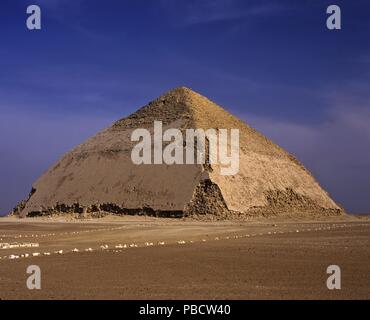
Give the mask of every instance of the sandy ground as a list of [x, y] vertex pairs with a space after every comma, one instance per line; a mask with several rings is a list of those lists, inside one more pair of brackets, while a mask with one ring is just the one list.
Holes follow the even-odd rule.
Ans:
[[[5, 218], [0, 219], [0, 299], [7, 299], [370, 299], [370, 220], [351, 218], [328, 221], [277, 221], [264, 220], [248, 222], [204, 222], [148, 218], [128, 217], [115, 219], [104, 219], [81, 222], [73, 221]], [[342, 289], [331, 291], [326, 288], [326, 267], [334, 264], [340, 266], [342, 274]], [[28, 290], [26, 286], [26, 268], [33, 264], [40, 266], [42, 274], [42, 290]], [[31, 244], [38, 247], [24, 247]], [[41, 256], [31, 256], [37, 252]]]

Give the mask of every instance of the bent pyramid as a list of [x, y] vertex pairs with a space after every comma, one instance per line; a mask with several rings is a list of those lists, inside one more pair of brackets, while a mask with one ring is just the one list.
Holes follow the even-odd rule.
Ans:
[[[79, 215], [99, 216], [108, 212], [116, 214], [146, 214], [158, 216], [205, 216], [223, 218], [230, 216], [239, 216], [297, 214], [330, 215], [342, 214], [343, 210], [333, 201], [312, 176], [294, 157], [240, 120], [206, 98], [185, 87], [179, 87], [161, 96], [128, 117], [120, 120], [73, 149], [64, 156], [35, 182], [28, 199], [17, 206], [12, 212], [22, 217], [67, 212]], [[146, 128], [152, 132], [154, 120], [163, 121], [163, 131], [167, 128], [178, 128], [182, 130], [189, 128], [223, 128], [227, 129], [238, 128], [240, 133], [240, 168], [238, 174], [231, 176], [222, 176], [218, 165], [185, 164], [135, 165], [131, 159], [131, 151], [136, 142], [131, 142], [131, 132], [137, 128]]]

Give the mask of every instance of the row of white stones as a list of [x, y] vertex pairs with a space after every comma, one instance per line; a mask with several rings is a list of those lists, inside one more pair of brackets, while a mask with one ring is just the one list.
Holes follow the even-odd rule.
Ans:
[[14, 235], [10, 235], [4, 234], [0, 235], [0, 241], [4, 238], [20, 239], [21, 238], [36, 238], [51, 237], [55, 236], [74, 235], [88, 233], [106, 231], [111, 231], [120, 230], [126, 228], [126, 226], [121, 226], [119, 227], [102, 228], [96, 229], [83, 230], [77, 231], [73, 231], [57, 233], [37, 234], [30, 234], [26, 235], [22, 234]]
[[39, 243], [0, 243], [0, 249], [5, 249], [22, 248], [28, 248], [39, 247]]
[[[58, 250], [53, 252], [46, 252], [42, 253], [38, 252], [21, 254], [11, 254], [7, 256], [0, 256], [0, 260], [4, 260], [7, 259], [12, 260], [24, 258], [44, 256], [49, 256], [53, 254], [61, 255], [67, 253], [71, 253], [90, 252], [102, 250], [106, 251], [106, 250], [114, 252], [122, 252], [122, 249], [135, 248], [142, 247], [161, 246], [166, 245], [165, 241], [160, 241], [156, 243], [150, 242], [146, 242], [140, 245], [135, 243], [127, 244], [117, 244], [110, 248], [109, 245], [105, 244], [100, 245], [98, 249], [89, 248], [81, 249], [75, 248], [71, 250], [66, 251], [62, 250]], [[213, 239], [209, 239], [208, 241], [212, 241], [246, 238], [258, 236], [273, 235], [289, 233], [309, 232], [318, 231], [331, 230], [348, 227], [353, 225], [341, 224], [334, 224], [330, 226], [324, 227], [311, 228], [281, 231], [271, 231], [258, 233], [246, 234], [242, 234], [230, 236], [216, 237]], [[195, 240], [191, 240], [187, 241], [183, 240], [179, 240], [174, 243], [174, 242], [166, 243], [170, 245], [177, 244], [182, 245], [187, 244], [191, 244], [197, 242], [208, 242], [204, 238], [199, 241]], [[369, 224], [356, 224], [356, 226], [369, 226]]]
[[[10, 238], [14, 239], [27, 238], [38, 238], [51, 237], [58, 236], [71, 235], [75, 235], [89, 233], [106, 231], [110, 231], [121, 230], [127, 228], [127, 226], [119, 226], [121, 227], [116, 227], [104, 228], [94, 229], [75, 231], [64, 232], [58, 233], [36, 234], [22, 235], [23, 234], [14, 235], [10, 235], [4, 234], [0, 235], [0, 240], [3, 240], [3, 238]], [[366, 225], [357, 223], [355, 224], [333, 224], [333, 226], [355, 226]], [[324, 228], [314, 228], [316, 229], [311, 229], [314, 230], [324, 230]], [[286, 225], [281, 225], [281, 227], [289, 227]], [[145, 224], [143, 224], [139, 226], [145, 226]], [[278, 225], [273, 225], [276, 226]]]

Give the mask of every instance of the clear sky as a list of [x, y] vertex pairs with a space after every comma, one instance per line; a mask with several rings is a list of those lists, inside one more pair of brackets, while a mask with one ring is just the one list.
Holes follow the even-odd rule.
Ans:
[[[366, 0], [347, 1], [227, 0], [154, 0], [149, 1], [99, 0], [2, 0], [0, 6], [0, 214], [5, 214], [20, 200], [27, 196], [33, 182], [66, 151], [116, 120], [133, 112], [141, 106], [172, 88], [183, 85], [201, 93], [241, 118], [295, 155], [314, 175], [333, 198], [350, 212], [370, 213], [370, 2]], [[26, 28], [26, 7], [31, 4], [39, 4], [42, 11], [42, 30], [30, 31]], [[342, 30], [329, 31], [326, 27], [326, 8], [331, 4], [340, 5], [342, 13]]]

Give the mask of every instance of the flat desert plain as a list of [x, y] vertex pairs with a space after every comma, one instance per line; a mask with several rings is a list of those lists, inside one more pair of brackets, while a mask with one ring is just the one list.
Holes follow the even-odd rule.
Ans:
[[[54, 219], [29, 218], [25, 219], [9, 218], [0, 218], [0, 299], [7, 299], [310, 299], [370, 299], [370, 220], [366, 217], [347, 217], [330, 220], [311, 221], [294, 219], [276, 220], [260, 220], [241, 222], [205, 222], [177, 219], [167, 219], [143, 217], [110, 218], [82, 221], [68, 221], [64, 218]], [[25, 272], [29, 265], [38, 265], [41, 270], [41, 290], [29, 290], [25, 284], [29, 275]], [[329, 265], [338, 265], [341, 270], [341, 290], [328, 290], [326, 283], [329, 276], [326, 272]]]

